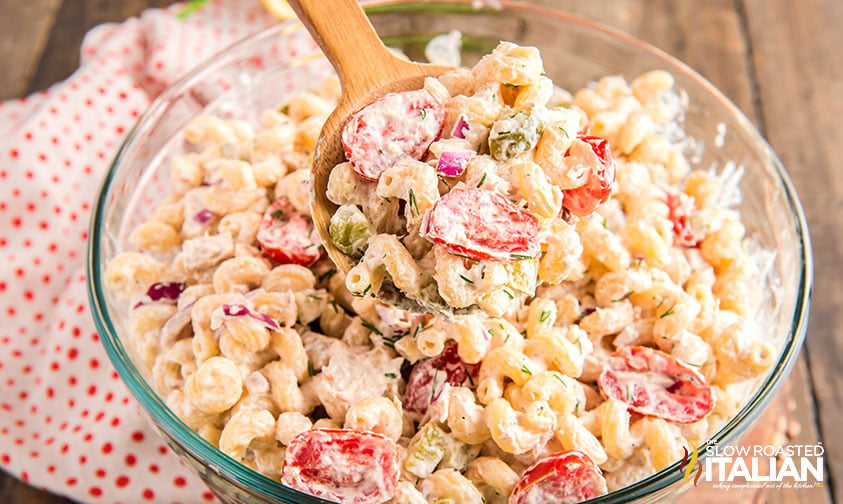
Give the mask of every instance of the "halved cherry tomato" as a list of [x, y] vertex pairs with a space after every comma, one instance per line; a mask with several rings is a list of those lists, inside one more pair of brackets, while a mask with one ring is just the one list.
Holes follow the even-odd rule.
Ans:
[[585, 184], [576, 188], [564, 190], [563, 206], [575, 215], [582, 217], [589, 215], [601, 204], [606, 202], [610, 196], [615, 177], [615, 162], [608, 143], [605, 139], [599, 137], [583, 135], [578, 135], [566, 154], [566, 163], [576, 164], [578, 171], [587, 171]]
[[356, 173], [365, 178], [374, 181], [378, 180], [383, 172], [402, 158], [408, 157], [419, 160], [424, 156], [432, 142], [439, 136], [445, 117], [445, 106], [426, 90], [416, 90], [389, 94], [352, 114], [343, 127], [341, 137], [345, 156], [352, 164]]
[[464, 256], [475, 260], [508, 261], [532, 258], [539, 252], [539, 223], [535, 216], [514, 204], [497, 192], [479, 189], [454, 189], [437, 200], [426, 216], [426, 222], [423, 230], [425, 236], [451, 253]]
[[283, 464], [281, 482], [293, 488], [328, 500], [353, 504], [380, 504], [389, 500], [394, 496], [399, 476], [398, 452], [394, 441], [379, 434], [368, 432], [332, 429], [313, 429], [297, 435], [288, 445]]
[[309, 216], [297, 212], [286, 197], [278, 200], [268, 207], [261, 221], [257, 235], [257, 239], [264, 254], [268, 257], [283, 264], [296, 264], [304, 266], [309, 266], [313, 264], [320, 258], [322, 251], [321, 242]]
[[690, 223], [689, 217], [693, 207], [690, 197], [684, 193], [666, 189], [665, 191], [667, 204], [669, 209], [669, 219], [672, 221], [675, 240], [675, 244], [686, 247], [695, 247], [699, 244], [701, 240], [694, 231]]
[[455, 386], [474, 388], [476, 379], [479, 372], [480, 364], [467, 364], [459, 357], [457, 344], [453, 341], [448, 341], [442, 353], [435, 357], [418, 361], [411, 370], [407, 382], [406, 391], [402, 401], [405, 412], [409, 413], [412, 418], [419, 420], [424, 416], [432, 401], [438, 398], [441, 393], [445, 383]]
[[626, 402], [629, 410], [642, 415], [656, 417], [679, 424], [693, 423], [703, 418], [713, 409], [714, 399], [711, 388], [697, 370], [662, 352], [648, 347], [624, 347], [612, 354], [607, 361], [598, 380], [599, 388], [604, 395]]
[[509, 498], [509, 504], [571, 504], [591, 499], [607, 493], [606, 481], [597, 465], [584, 453], [572, 450], [551, 455], [538, 461], [525, 471], [515, 486]]

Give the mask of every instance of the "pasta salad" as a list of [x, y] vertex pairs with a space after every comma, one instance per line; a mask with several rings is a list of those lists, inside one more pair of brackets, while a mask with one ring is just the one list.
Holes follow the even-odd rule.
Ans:
[[[171, 160], [168, 196], [128, 237], [132, 250], [120, 253], [106, 266], [106, 287], [123, 298], [128, 311], [128, 341], [155, 390], [188, 427], [235, 460], [297, 490], [342, 503], [566, 503], [589, 499], [634, 483], [680, 459], [684, 450], [702, 443], [739, 409], [742, 384], [766, 372], [775, 361], [775, 348], [761, 337], [753, 319], [758, 298], [758, 266], [749, 253], [740, 214], [724, 205], [724, 176], [691, 167], [682, 149], [681, 110], [671, 74], [656, 70], [631, 79], [610, 75], [572, 94], [552, 85], [536, 49], [504, 42], [472, 68], [459, 68], [427, 81], [421, 90], [387, 96], [350, 117], [342, 141], [349, 160], [332, 170], [328, 197], [339, 206], [330, 226], [332, 242], [359, 262], [347, 275], [335, 270], [325, 254], [308, 212], [309, 165], [321, 125], [340, 97], [335, 77], [262, 113], [258, 129], [239, 121], [204, 115], [189, 121], [183, 136], [194, 149]], [[416, 313], [378, 300], [384, 289], [396, 289], [449, 316]]]

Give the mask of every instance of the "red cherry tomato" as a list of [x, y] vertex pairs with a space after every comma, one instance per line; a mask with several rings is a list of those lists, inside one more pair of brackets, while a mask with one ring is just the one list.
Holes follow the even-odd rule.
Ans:
[[459, 358], [457, 343], [448, 340], [442, 353], [436, 357], [418, 361], [411, 370], [407, 382], [406, 391], [402, 401], [404, 409], [414, 420], [420, 420], [427, 411], [432, 401], [438, 398], [442, 391], [445, 383], [455, 386], [474, 388], [480, 365], [466, 363]]
[[684, 193], [671, 190], [666, 190], [666, 200], [669, 210], [669, 218], [673, 225], [675, 243], [681, 246], [688, 247], [695, 247], [699, 244], [701, 240], [696, 234], [691, 226], [689, 217], [693, 207], [690, 198]]
[[509, 504], [571, 504], [591, 499], [607, 493], [606, 481], [597, 465], [584, 453], [577, 451], [568, 451], [551, 455], [535, 463], [524, 472], [510, 495]]
[[421, 159], [426, 153], [431, 143], [439, 136], [445, 117], [445, 106], [426, 90], [416, 90], [389, 94], [352, 114], [344, 125], [341, 133], [342, 143], [345, 155], [360, 176], [373, 181], [378, 180], [383, 172], [399, 160], [406, 157]]
[[426, 223], [423, 228], [425, 236], [451, 253], [465, 256], [476, 260], [507, 261], [531, 258], [537, 255], [539, 248], [539, 224], [537, 218], [522, 208], [515, 205], [499, 193], [480, 189], [454, 189], [437, 200], [426, 216]]
[[610, 196], [615, 177], [615, 162], [608, 143], [605, 139], [593, 136], [578, 135], [566, 154], [569, 163], [574, 163], [578, 165], [577, 170], [587, 171], [586, 181], [584, 185], [576, 188], [564, 190], [563, 206], [575, 215], [582, 217], [589, 215], [601, 204], [606, 202]]
[[295, 489], [324, 499], [351, 504], [380, 504], [389, 500], [394, 496], [399, 476], [398, 452], [395, 443], [382, 435], [370, 432], [330, 429], [313, 429], [299, 434], [292, 440], [287, 448], [282, 469], [282, 483]]
[[311, 266], [320, 258], [322, 250], [320, 241], [309, 216], [299, 213], [285, 197], [271, 204], [264, 214], [256, 237], [265, 256], [284, 264], [296, 264], [304, 266]]
[[662, 352], [646, 347], [624, 347], [612, 354], [606, 363], [598, 381], [601, 392], [606, 396], [626, 402], [630, 411], [643, 415], [656, 417], [679, 424], [693, 423], [703, 418], [713, 409], [714, 399], [711, 388], [697, 370]]

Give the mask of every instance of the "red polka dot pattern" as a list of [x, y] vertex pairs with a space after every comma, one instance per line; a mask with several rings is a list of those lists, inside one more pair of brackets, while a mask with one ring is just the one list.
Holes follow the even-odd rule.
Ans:
[[102, 178], [123, 139], [153, 97], [195, 65], [231, 43], [274, 22], [257, 1], [213, 0], [185, 20], [176, 17], [180, 3], [165, 9], [151, 9], [125, 23], [102, 25], [88, 32], [83, 44], [80, 68], [66, 81], [22, 99], [0, 103], [0, 317], [0, 388], [0, 468], [30, 484], [81, 502], [212, 502], [216, 500], [196, 474], [175, 455], [146, 424], [125, 386], [120, 382], [100, 344], [87, 304], [85, 269], [87, 229], [94, 200]]

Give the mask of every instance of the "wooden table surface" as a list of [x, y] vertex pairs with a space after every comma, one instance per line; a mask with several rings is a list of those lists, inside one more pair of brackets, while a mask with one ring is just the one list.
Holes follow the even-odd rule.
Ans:
[[[546, 5], [554, 5], [620, 29], [664, 49], [697, 70], [735, 102], [768, 139], [790, 173], [805, 208], [812, 237], [816, 272], [808, 340], [799, 363], [782, 393], [765, 416], [765, 424], [752, 435], [762, 440], [772, 428], [786, 427], [791, 443], [804, 444], [824, 443], [827, 481], [823, 489], [770, 492], [740, 497], [757, 502], [834, 502], [843, 495], [843, 367], [839, 356], [843, 355], [843, 294], [839, 280], [843, 258], [843, 172], [834, 152], [843, 145], [843, 127], [838, 126], [843, 114], [843, 0], [831, 0], [535, 0]], [[0, 100], [21, 97], [65, 79], [78, 65], [78, 48], [86, 31], [99, 23], [124, 20], [148, 7], [171, 4], [170, 0], [0, 0], [0, 59], [4, 67], [0, 75]], [[0, 472], [0, 503], [67, 503], [71, 501], [29, 487]], [[692, 492], [685, 502], [713, 501], [731, 502], [734, 497], [721, 491], [718, 495]]]

